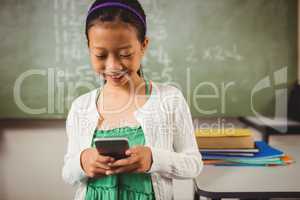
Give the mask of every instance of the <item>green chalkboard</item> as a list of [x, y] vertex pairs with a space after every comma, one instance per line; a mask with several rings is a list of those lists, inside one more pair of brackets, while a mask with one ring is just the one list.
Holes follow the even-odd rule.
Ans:
[[[150, 47], [143, 62], [143, 68], [146, 78], [159, 82], [175, 85], [182, 90], [191, 108], [192, 116], [244, 116], [257, 114], [272, 115], [277, 112], [277, 108], [283, 103], [286, 90], [296, 80], [297, 68], [297, 0], [218, 0], [140, 0], [147, 12], [149, 31], [148, 35], [151, 41]], [[85, 14], [92, 1], [56, 0], [2, 0], [0, 10], [0, 119], [17, 118], [35, 118], [56, 119], [65, 118], [71, 102], [78, 96], [99, 86], [102, 82], [93, 72], [90, 66], [84, 31]]]

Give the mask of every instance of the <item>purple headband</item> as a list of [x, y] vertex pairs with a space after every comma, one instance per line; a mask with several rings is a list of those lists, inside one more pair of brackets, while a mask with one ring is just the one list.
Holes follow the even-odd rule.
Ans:
[[146, 29], [146, 23], [144, 19], [136, 10], [129, 6], [118, 2], [105, 2], [107, 3], [103, 3], [96, 6], [90, 9], [87, 16], [88, 18], [90, 14], [96, 10], [103, 8], [110, 7], [118, 7], [128, 10], [137, 16], [143, 24], [145, 29]]

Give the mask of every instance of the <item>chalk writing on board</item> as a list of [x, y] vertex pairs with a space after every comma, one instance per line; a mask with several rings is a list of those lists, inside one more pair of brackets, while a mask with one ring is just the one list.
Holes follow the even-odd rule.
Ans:
[[166, 47], [166, 40], [168, 37], [168, 32], [166, 28], [167, 22], [165, 18], [165, 13], [163, 12], [161, 3], [163, 3], [162, 1], [154, 0], [145, 0], [140, 3], [142, 3], [147, 13], [147, 18], [149, 30], [147, 34], [150, 39], [151, 43], [149, 47], [148, 52], [143, 60], [143, 64], [147, 65], [148, 64], [153, 64], [161, 67], [162, 68], [160, 72], [156, 72], [146, 67], [144, 71], [150, 74], [152, 80], [156, 81], [167, 82], [173, 81], [172, 80], [171, 72], [173, 71], [173, 68], [171, 67], [172, 63], [171, 57]]
[[244, 58], [238, 51], [237, 45], [233, 44], [232, 47], [228, 48], [218, 45], [211, 47], [208, 48], [203, 51], [203, 56], [201, 57], [205, 60], [214, 61], [224, 61], [231, 60], [238, 61], [242, 61]]
[[155, 57], [157, 59], [157, 63], [161, 64], [166, 67], [170, 66], [171, 62], [169, 54], [165, 51], [163, 46], [162, 45], [158, 45], [155, 49], [150, 49], [149, 52], [150, 56]]
[[87, 53], [85, 45], [85, 40], [83, 31], [85, 15], [88, 6], [88, 2], [77, 1], [67, 0], [54, 0], [54, 19], [56, 54], [56, 63], [66, 63], [68, 64], [76, 62], [81, 61], [87, 56]]
[[192, 44], [190, 44], [187, 48], [186, 53], [187, 51], [187, 55], [185, 60], [190, 64], [194, 64], [198, 62], [199, 61], [196, 54], [196, 49], [194, 45]]

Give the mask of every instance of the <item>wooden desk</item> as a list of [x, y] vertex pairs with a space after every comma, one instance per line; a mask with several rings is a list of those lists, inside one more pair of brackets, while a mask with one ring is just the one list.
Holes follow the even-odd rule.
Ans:
[[300, 198], [300, 135], [291, 135], [287, 136], [279, 135], [274, 135], [270, 140], [271, 145], [280, 149], [294, 158], [297, 162], [288, 166], [266, 167], [235, 167], [209, 166], [205, 165], [201, 175], [195, 179], [196, 186], [195, 199], [199, 199], [199, 196], [202, 196], [214, 199], [229, 198], [238, 198], [242, 199], [247, 198], [255, 198], [259, 199], [266, 198]]

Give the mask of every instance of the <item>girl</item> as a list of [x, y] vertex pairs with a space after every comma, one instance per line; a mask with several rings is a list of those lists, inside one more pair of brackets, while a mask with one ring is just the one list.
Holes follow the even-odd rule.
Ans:
[[[72, 104], [67, 118], [66, 125], [68, 140], [68, 147], [63, 168], [63, 177], [66, 182], [79, 185], [74, 199], [91, 200], [137, 199], [144, 200], [172, 200], [172, 179], [190, 179], [198, 176], [202, 168], [202, 160], [196, 144], [190, 110], [181, 91], [174, 87], [153, 82], [144, 78], [141, 67], [141, 62], [149, 43], [146, 33], [147, 29], [146, 18], [143, 8], [137, 0], [96, 0], [92, 5], [87, 15], [86, 24], [86, 34], [90, 55], [91, 63], [95, 72], [105, 80], [105, 85], [77, 98]], [[130, 148], [126, 153], [127, 158], [115, 160], [111, 157], [99, 155], [94, 145], [94, 139], [107, 137], [128, 137]]]

